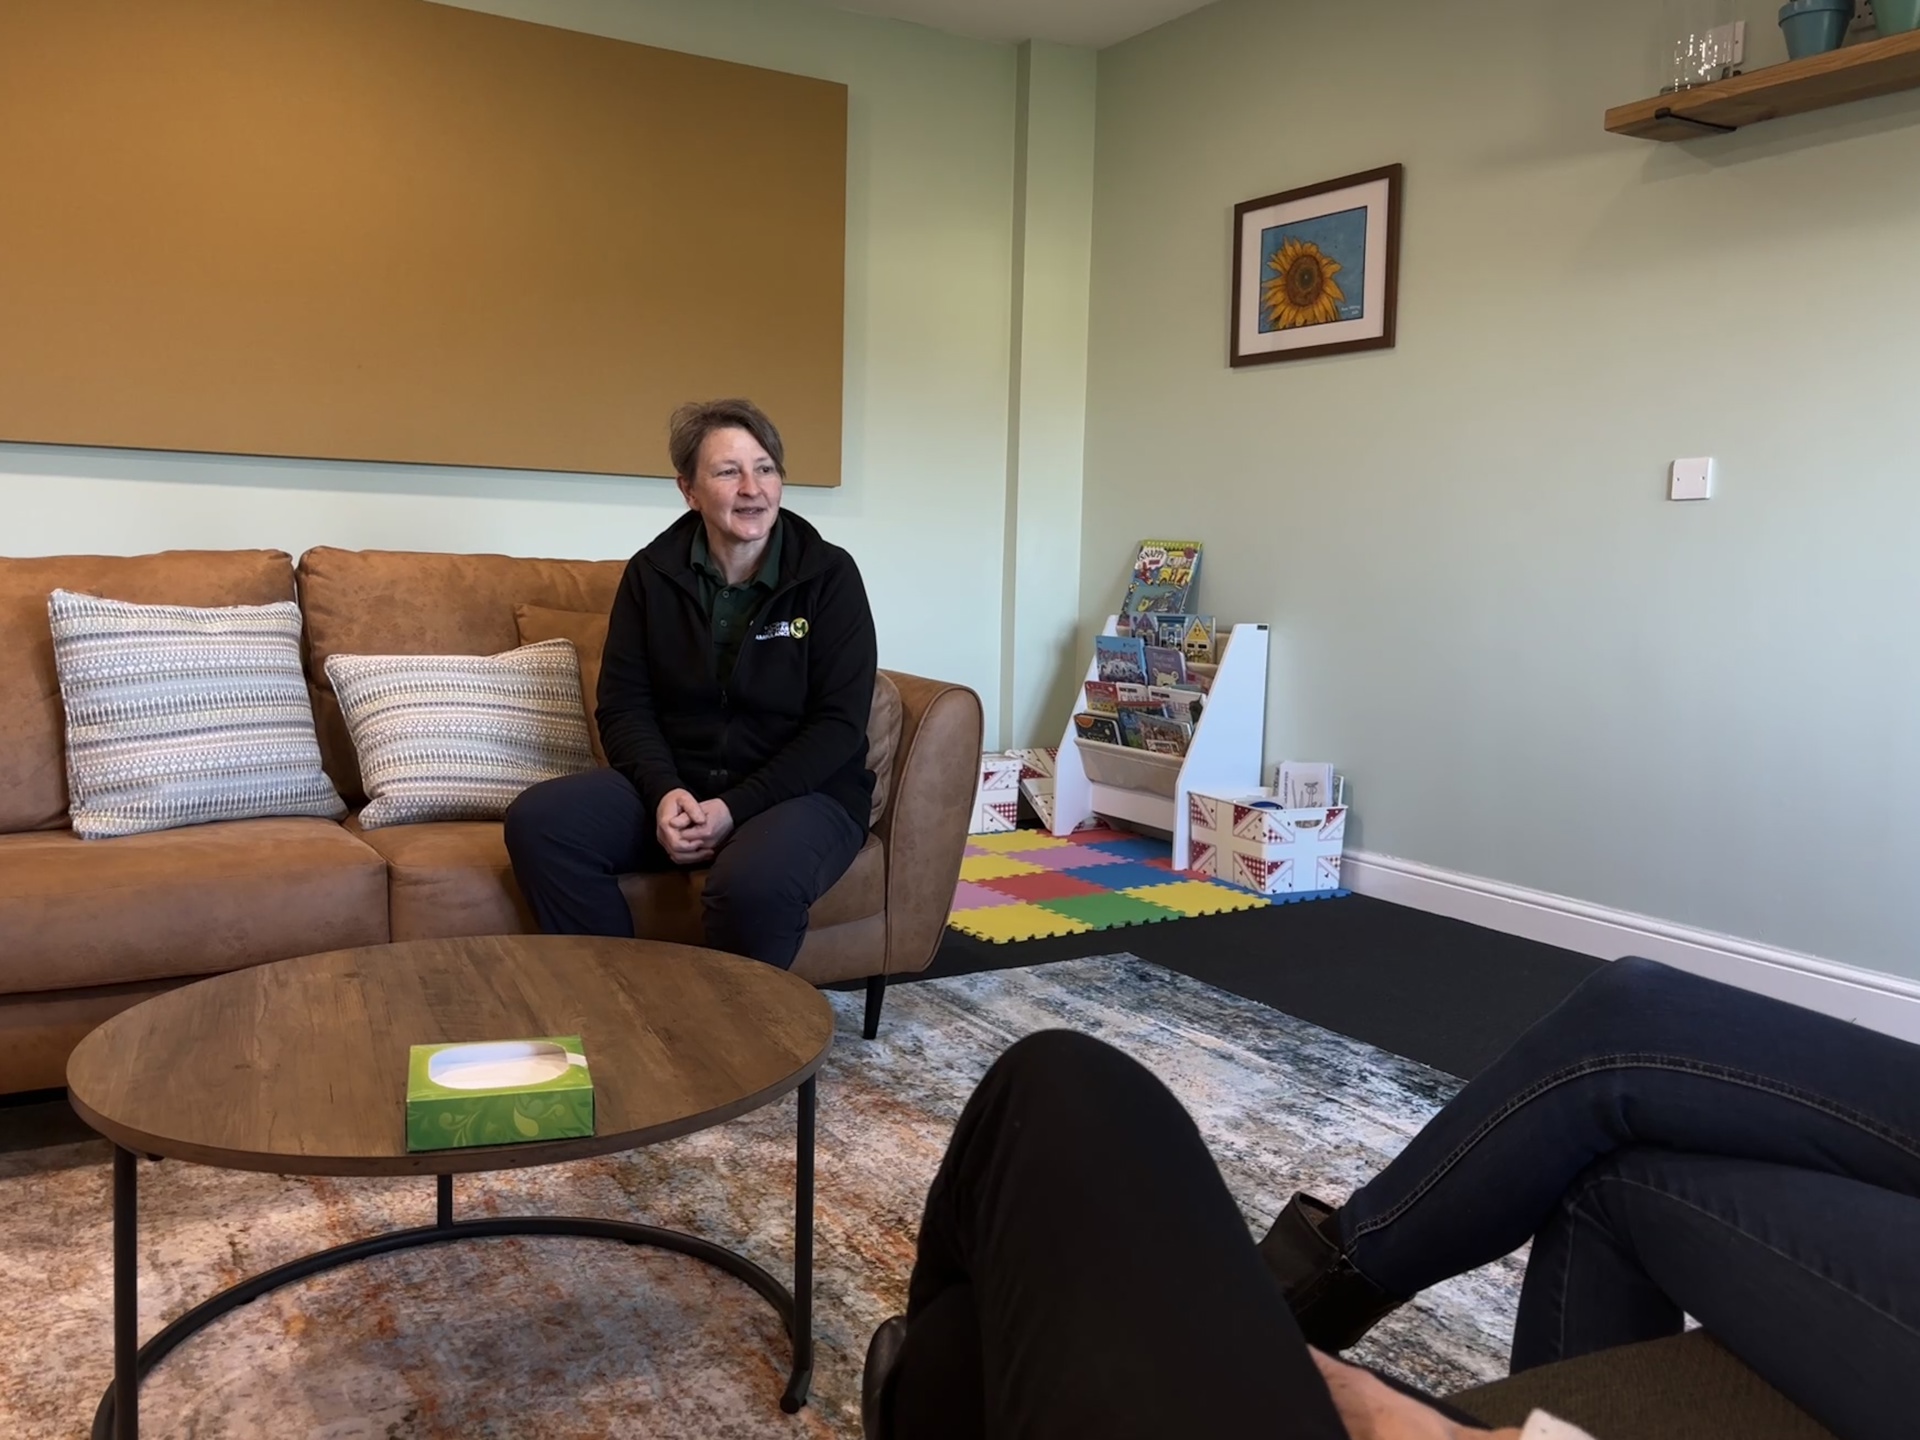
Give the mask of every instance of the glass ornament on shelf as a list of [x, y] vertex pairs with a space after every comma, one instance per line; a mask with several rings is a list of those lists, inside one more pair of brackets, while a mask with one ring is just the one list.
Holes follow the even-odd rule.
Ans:
[[1669, 94], [1736, 74], [1729, 28], [1735, 20], [1734, 0], [1666, 0], [1664, 7], [1664, 37], [1658, 48], [1660, 64], [1660, 94]]

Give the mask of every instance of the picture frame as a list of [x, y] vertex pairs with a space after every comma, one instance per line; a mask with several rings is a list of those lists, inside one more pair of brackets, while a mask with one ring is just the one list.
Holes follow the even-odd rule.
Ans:
[[1233, 211], [1229, 364], [1234, 368], [1395, 346], [1403, 165], [1395, 164], [1239, 203]]

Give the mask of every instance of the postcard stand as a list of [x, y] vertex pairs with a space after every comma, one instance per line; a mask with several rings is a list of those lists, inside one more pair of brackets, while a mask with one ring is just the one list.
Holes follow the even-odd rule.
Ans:
[[[1189, 858], [1188, 790], [1216, 795], [1250, 794], [1261, 788], [1269, 638], [1267, 625], [1235, 624], [1220, 653], [1212, 686], [1185, 756], [1171, 756], [1079, 738], [1070, 716], [1060, 743], [1055, 784], [1054, 835], [1064, 836], [1095, 815], [1170, 834], [1174, 868], [1185, 869]], [[1108, 616], [1102, 634], [1116, 635], [1116, 617]], [[1087, 710], [1083, 686], [1074, 713]], [[1097, 679], [1096, 662], [1088, 666], [1087, 680]]]

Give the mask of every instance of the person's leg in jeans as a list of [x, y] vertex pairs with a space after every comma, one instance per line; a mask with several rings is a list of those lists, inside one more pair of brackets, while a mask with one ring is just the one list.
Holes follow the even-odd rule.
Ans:
[[1278, 1440], [1340, 1440], [1345, 1432], [1278, 1288], [1258, 1260], [1248, 1229], [1187, 1112], [1151, 1074], [1113, 1048], [1069, 1032], [1048, 1032], [1019, 1042], [998, 1061], [967, 1105], [928, 1198], [910, 1289], [907, 1336], [882, 1398], [882, 1434], [892, 1440], [1077, 1437], [1262, 1436]]
[[518, 795], [505, 816], [505, 839], [515, 877], [543, 933], [634, 937], [632, 915], [617, 879], [622, 874], [669, 868], [672, 863], [656, 837], [654, 815], [632, 783], [616, 770], [602, 767], [539, 783]]
[[809, 907], [845, 873], [865, 841], [867, 832], [839, 802], [816, 792], [776, 804], [741, 825], [722, 845], [714, 860], [702, 897], [705, 938], [710, 947], [754, 958], [783, 969], [791, 967], [807, 931]]
[[1380, 1175], [1354, 1194], [1340, 1212], [1340, 1236], [1360, 1270], [1388, 1290], [1407, 1295], [1515, 1250], [1539, 1229], [1583, 1170], [1618, 1149], [1637, 1146], [1794, 1166], [1835, 1174], [1911, 1196], [1920, 1196], [1920, 1047], [1822, 1015], [1643, 960], [1625, 959], [1598, 972], [1443, 1108]]
[[1595, 1164], [1573, 1183], [1556, 1214], [1533, 1243], [1514, 1340], [1514, 1371], [1678, 1331], [1687, 1312], [1757, 1372], [1846, 1440], [1885, 1440], [1914, 1434], [1920, 1391], [1920, 1202], [1893, 1191], [1806, 1168], [1630, 1147]]
[[[1458, 1094], [1380, 1175], [1359, 1190], [1323, 1226], [1345, 1265], [1385, 1296], [1403, 1297], [1510, 1252], [1551, 1222], [1588, 1169], [1624, 1151], [1646, 1149], [1804, 1170], [1853, 1182], [1911, 1207], [1920, 1195], [1920, 1046], [1641, 960], [1623, 960], [1601, 970]], [[1759, 1194], [1740, 1208], [1759, 1235], [1802, 1259], [1853, 1299], [1862, 1344], [1875, 1324], [1870, 1297], [1854, 1285], [1880, 1263], [1885, 1241], [1846, 1214], [1822, 1218]], [[1751, 1318], [1779, 1336], [1804, 1337], [1790, 1297]], [[1635, 1306], [1636, 1324], [1586, 1321], [1610, 1333], [1642, 1335], [1652, 1311]], [[1843, 1320], [1820, 1341], [1843, 1349], [1855, 1340]], [[1920, 1327], [1920, 1296], [1897, 1310], [1899, 1324]], [[1317, 1339], [1314, 1319], [1302, 1313], [1308, 1338]], [[1751, 1349], [1742, 1357], [1762, 1361], [1765, 1347]], [[1662, 1317], [1652, 1334], [1672, 1328]], [[1906, 1366], [1920, 1366], [1920, 1347]]]

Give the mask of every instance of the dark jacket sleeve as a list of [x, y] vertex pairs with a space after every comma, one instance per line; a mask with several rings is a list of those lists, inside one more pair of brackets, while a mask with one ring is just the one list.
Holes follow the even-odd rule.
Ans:
[[810, 651], [806, 717], [798, 734], [759, 769], [720, 795], [737, 827], [775, 804], [821, 789], [827, 780], [854, 758], [867, 736], [877, 669], [877, 639], [871, 611], [856, 564], [843, 551], [822, 576], [812, 626], [817, 635], [835, 637], [834, 643]]
[[636, 556], [629, 564], [612, 607], [598, 686], [596, 718], [610, 766], [624, 774], [644, 797], [651, 812], [657, 813], [660, 803], [670, 791], [683, 787], [672, 752], [659, 726], [653, 706], [646, 648], [645, 601], [636, 567], [646, 562]]

